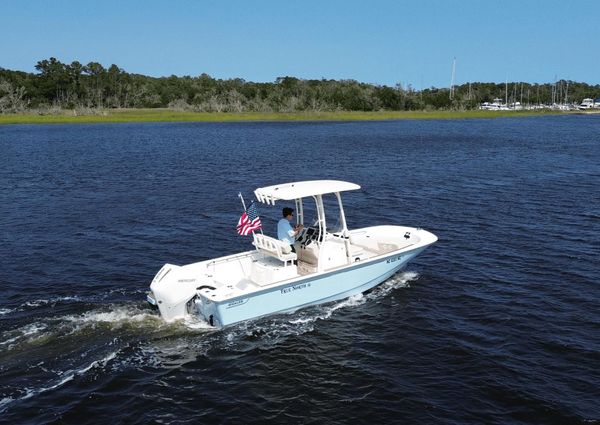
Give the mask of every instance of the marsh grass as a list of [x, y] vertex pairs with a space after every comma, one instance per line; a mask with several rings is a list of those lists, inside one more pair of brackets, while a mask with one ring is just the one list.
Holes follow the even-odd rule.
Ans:
[[540, 110], [532, 111], [488, 111], [480, 110], [458, 111], [388, 111], [366, 112], [355, 111], [341, 112], [295, 112], [291, 113], [283, 112], [264, 113], [256, 112], [239, 113], [223, 112], [200, 112], [176, 111], [166, 108], [156, 109], [116, 109], [96, 110], [89, 113], [84, 113], [73, 111], [64, 111], [52, 114], [37, 114], [29, 113], [0, 115], [0, 124], [43, 124], [90, 123], [122, 123], [145, 122], [233, 122], [256, 121], [364, 121], [414, 119], [457, 119], [515, 117], [521, 117], [564, 114], [566, 112]]

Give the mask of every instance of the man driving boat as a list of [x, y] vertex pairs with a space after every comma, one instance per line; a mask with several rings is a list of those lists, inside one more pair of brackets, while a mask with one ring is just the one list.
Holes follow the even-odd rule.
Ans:
[[278, 239], [289, 244], [292, 252], [296, 252], [294, 246], [296, 236], [300, 233], [304, 226], [301, 224], [297, 224], [296, 226], [292, 227], [290, 223], [293, 219], [294, 215], [294, 210], [288, 207], [284, 207], [282, 211], [283, 218], [279, 220], [277, 228]]

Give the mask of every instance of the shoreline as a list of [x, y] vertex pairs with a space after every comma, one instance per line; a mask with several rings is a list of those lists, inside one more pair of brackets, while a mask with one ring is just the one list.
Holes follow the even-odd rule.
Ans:
[[0, 114], [0, 125], [29, 124], [80, 124], [115, 123], [172, 122], [285, 122], [320, 121], [376, 121], [414, 119], [418, 120], [437, 119], [485, 119], [515, 117], [527, 117], [557, 115], [590, 114], [598, 114], [597, 112], [571, 111], [526, 110], [522, 111], [491, 111], [479, 110], [457, 111], [382, 111], [370, 112], [354, 111], [332, 112], [274, 112], [270, 113], [254, 112], [233, 113], [229, 112], [199, 112], [177, 111], [164, 108], [154, 109], [111, 109], [101, 110], [94, 114], [84, 114], [78, 115], [76, 111], [68, 110], [61, 113], [44, 115], [30, 113]]

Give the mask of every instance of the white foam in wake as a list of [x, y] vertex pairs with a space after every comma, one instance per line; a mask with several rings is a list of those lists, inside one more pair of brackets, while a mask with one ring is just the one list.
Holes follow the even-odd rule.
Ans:
[[338, 310], [349, 307], [353, 307], [361, 305], [370, 300], [378, 299], [386, 296], [391, 292], [396, 289], [409, 286], [409, 282], [415, 280], [420, 276], [415, 272], [402, 272], [393, 276], [375, 288], [369, 294], [358, 294], [347, 298], [325, 308], [321, 313], [310, 317], [291, 320], [290, 323], [302, 323], [313, 322], [319, 319], [324, 320], [328, 319]]
[[64, 296], [60, 297], [54, 297], [47, 299], [43, 299], [28, 301], [22, 304], [21, 307], [35, 308], [51, 304], [55, 304], [62, 301], [80, 301], [81, 299], [76, 296]]
[[3, 398], [0, 402], [0, 413], [5, 411], [8, 405], [16, 401], [20, 401], [25, 400], [37, 395], [57, 388], [72, 380], [77, 376], [81, 376], [93, 368], [99, 367], [103, 367], [110, 361], [115, 358], [117, 354], [116, 352], [112, 352], [103, 358], [92, 362], [88, 365], [79, 369], [66, 371], [61, 374], [59, 380], [46, 387], [36, 388], [24, 388], [25, 393], [23, 396], [14, 398], [10, 397]]
[[216, 328], [212, 326], [198, 316], [194, 315], [190, 316], [188, 315], [182, 322], [184, 326], [188, 329], [195, 330], [205, 330], [207, 331], [216, 330]]
[[0, 348], [10, 350], [24, 342], [31, 343], [40, 338], [55, 335], [65, 336], [79, 332], [83, 330], [100, 326], [107, 326], [114, 330], [126, 327], [149, 327], [155, 329], [161, 329], [165, 324], [156, 313], [146, 310], [142, 310], [134, 306], [118, 306], [106, 311], [94, 310], [78, 315], [71, 315], [47, 318], [42, 321], [28, 324], [19, 328], [7, 331], [0, 335]]
[[419, 275], [414, 272], [402, 272], [391, 277], [367, 294], [358, 294], [332, 304], [305, 309], [289, 314], [287, 320], [280, 315], [270, 318], [265, 318], [258, 321], [243, 322], [232, 328], [228, 328], [225, 335], [227, 345], [236, 345], [241, 338], [260, 339], [261, 343], [276, 344], [287, 337], [294, 335], [299, 335], [313, 331], [317, 321], [330, 319], [337, 310], [348, 308], [352, 308], [373, 300], [385, 297], [395, 289], [408, 287], [410, 282], [416, 280]]
[[367, 296], [368, 299], [376, 299], [384, 297], [394, 290], [399, 288], [403, 288], [410, 287], [410, 282], [418, 279], [419, 275], [418, 273], [410, 271], [407, 271], [396, 274], [372, 290]]
[[17, 329], [10, 331], [3, 335], [3, 337], [8, 337], [6, 340], [0, 341], [0, 347], [7, 347], [10, 349], [15, 342], [24, 339], [33, 339], [40, 336], [48, 327], [46, 324], [42, 323], [35, 322]]
[[79, 316], [68, 316], [64, 319], [74, 322], [87, 323], [105, 322], [110, 323], [125, 322], [123, 321], [134, 322], [140, 322], [155, 316], [147, 313], [133, 312], [126, 308], [118, 308], [113, 310], [105, 312], [97, 312], [93, 311], [85, 313]]
[[23, 303], [17, 308], [0, 308], [0, 316], [9, 314], [16, 311], [23, 311], [27, 309], [36, 308], [55, 304], [64, 301], [82, 301], [81, 297], [73, 296], [65, 296], [61, 297], [55, 297], [47, 299], [30, 300]]
[[307, 317], [294, 319], [289, 321], [289, 323], [294, 324], [303, 324], [313, 322], [317, 320], [324, 320], [328, 319], [332, 316], [335, 311], [348, 307], [354, 307], [362, 304], [366, 301], [366, 297], [361, 293], [350, 297], [345, 299], [325, 308], [318, 314]]

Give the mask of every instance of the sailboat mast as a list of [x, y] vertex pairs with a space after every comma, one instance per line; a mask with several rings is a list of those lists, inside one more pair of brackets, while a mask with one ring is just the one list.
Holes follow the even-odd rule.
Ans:
[[450, 91], [450, 100], [453, 100], [454, 98], [454, 92], [455, 74], [456, 58], [455, 56], [453, 60], [452, 73]]

